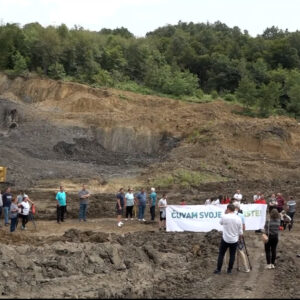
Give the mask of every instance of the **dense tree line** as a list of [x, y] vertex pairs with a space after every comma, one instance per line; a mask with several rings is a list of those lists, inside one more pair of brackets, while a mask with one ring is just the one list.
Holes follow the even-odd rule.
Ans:
[[255, 111], [264, 117], [272, 113], [290, 114], [296, 116], [300, 116], [300, 31], [290, 32], [281, 30], [276, 27], [267, 28], [262, 34], [252, 38], [247, 31], [242, 32], [238, 27], [231, 28], [220, 22], [212, 23], [181, 23], [161, 27], [142, 38], [137, 38], [125, 28], [103, 29], [97, 33], [76, 26], [70, 30], [66, 25], [42, 27], [39, 23], [31, 23], [21, 27], [17, 24], [1, 24], [0, 29], [0, 70], [7, 70], [14, 75], [29, 72], [35, 72], [57, 79], [71, 80], [98, 86], [113, 86], [119, 88], [135, 89], [147, 93], [155, 92], [177, 96], [189, 96], [200, 100], [204, 94], [211, 94], [213, 98], [220, 96], [229, 101], [238, 101], [244, 104], [247, 111]]

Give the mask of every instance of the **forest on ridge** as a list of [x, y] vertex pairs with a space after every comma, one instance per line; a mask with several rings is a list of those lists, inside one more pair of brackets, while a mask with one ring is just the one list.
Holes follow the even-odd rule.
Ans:
[[268, 28], [260, 35], [252, 38], [246, 30], [242, 32], [238, 27], [229, 28], [226, 24], [220, 22], [210, 23], [187, 23], [179, 21], [177, 25], [167, 25], [147, 33], [145, 37], [137, 38], [124, 27], [112, 30], [104, 28], [98, 32], [90, 31], [76, 25], [70, 29], [65, 25], [44, 27], [37, 23], [29, 23], [22, 27], [18, 24], [0, 24], [0, 70], [12, 76], [26, 76], [33, 73], [55, 79], [84, 83], [96, 87], [112, 87], [147, 94], [165, 95], [187, 101], [200, 102], [221, 98], [227, 101], [241, 103], [246, 114], [264, 117], [274, 114], [287, 115], [295, 117], [300, 116], [300, 31], [291, 32], [274, 27]]

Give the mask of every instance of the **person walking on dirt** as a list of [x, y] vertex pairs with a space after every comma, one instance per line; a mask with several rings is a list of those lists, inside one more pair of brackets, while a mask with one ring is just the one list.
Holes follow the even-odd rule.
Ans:
[[10, 224], [9, 221], [9, 212], [11, 204], [13, 197], [11, 193], [11, 189], [12, 188], [8, 187], [2, 197], [3, 204], [4, 216], [5, 226], [8, 226]]
[[296, 201], [292, 198], [294, 197], [290, 196], [288, 201], [287, 202], [288, 209], [287, 214], [291, 219], [291, 221], [289, 225], [288, 226], [289, 232], [292, 229], [293, 225], [294, 216], [296, 211]]
[[136, 195], [136, 198], [138, 202], [138, 209], [139, 207], [138, 214], [138, 220], [141, 221], [145, 222], [144, 216], [146, 205], [146, 200], [147, 196], [145, 191], [143, 187], [140, 192]]
[[120, 227], [125, 224], [121, 221], [122, 219], [122, 218], [124, 207], [125, 202], [124, 199], [124, 190], [125, 189], [121, 188], [120, 189], [117, 195], [116, 194], [117, 200], [116, 207], [117, 217], [117, 221], [118, 221], [117, 225]]
[[155, 189], [153, 186], [151, 189], [150, 199], [149, 202], [151, 218], [151, 221], [154, 221], [155, 219], [155, 211], [156, 207], [157, 195], [155, 191]]
[[220, 274], [221, 272], [224, 256], [227, 249], [229, 248], [230, 253], [230, 257], [227, 272], [228, 274], [232, 274], [232, 269], [234, 264], [236, 251], [238, 243], [238, 241], [242, 239], [243, 233], [242, 223], [241, 219], [235, 212], [235, 207], [233, 204], [229, 204], [226, 209], [225, 214], [221, 217], [220, 224], [223, 225], [223, 232], [219, 250], [217, 265], [217, 269], [213, 272], [216, 274]]
[[23, 201], [17, 206], [21, 208], [19, 215], [19, 216], [22, 220], [22, 224], [21, 228], [22, 230], [26, 230], [26, 224], [27, 224], [29, 219], [30, 205], [31, 204], [33, 205], [34, 203], [29, 199], [28, 195], [24, 194]]
[[127, 221], [129, 216], [133, 221], [133, 208], [135, 203], [134, 198], [133, 189], [129, 188], [127, 193], [125, 195], [126, 216], [125, 220]]
[[268, 210], [269, 208], [269, 213], [271, 212], [273, 208], [277, 208], [277, 204], [278, 205], [276, 197], [274, 193], [271, 195], [271, 197], [268, 202], [269, 207]]
[[280, 226], [284, 229], [282, 230], [286, 230], [287, 225], [289, 225], [290, 224], [292, 220], [290, 216], [288, 216], [285, 210], [282, 210], [280, 213], [280, 217], [281, 221]]
[[60, 186], [60, 191], [56, 193], [57, 209], [57, 223], [60, 224], [60, 222], [64, 222], [64, 217], [66, 210], [66, 194], [63, 186]]
[[284, 198], [283, 198], [281, 193], [278, 193], [276, 198], [277, 202], [277, 209], [279, 213], [282, 211], [284, 206], [285, 202]]
[[83, 221], [82, 220], [86, 222], [87, 221], [86, 218], [87, 209], [89, 200], [90, 194], [88, 190], [86, 190], [86, 187], [83, 183], [82, 189], [78, 194], [80, 203], [79, 212], [79, 222]]
[[270, 213], [270, 220], [267, 220], [264, 228], [264, 232], [268, 237], [268, 241], [265, 245], [265, 249], [267, 264], [266, 269], [275, 269], [276, 249], [278, 244], [278, 240], [280, 223], [280, 215], [277, 209], [274, 208]]
[[12, 201], [10, 208], [10, 217], [11, 221], [10, 228], [10, 232], [14, 232], [16, 228], [18, 217], [18, 213], [19, 209], [18, 206], [18, 202], [17, 198], [14, 198]]
[[160, 210], [160, 217], [159, 230], [167, 229], [166, 228], [166, 214], [167, 200], [167, 196], [165, 192], [162, 197], [159, 201], [158, 206]]

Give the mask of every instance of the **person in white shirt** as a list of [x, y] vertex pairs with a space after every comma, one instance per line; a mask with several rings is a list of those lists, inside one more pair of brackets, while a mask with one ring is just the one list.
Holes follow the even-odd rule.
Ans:
[[216, 205], [220, 204], [220, 200], [218, 198], [214, 199], [211, 203], [212, 205]]
[[233, 263], [234, 265], [236, 251], [238, 243], [238, 241], [242, 239], [243, 231], [242, 223], [241, 219], [235, 212], [235, 207], [233, 204], [229, 204], [226, 209], [225, 214], [221, 217], [220, 224], [223, 225], [223, 232], [219, 250], [218, 260], [217, 265], [217, 269], [213, 272], [216, 274], [220, 274], [221, 272], [224, 256], [229, 247], [230, 255], [229, 263], [227, 273], [230, 274], [232, 273]]
[[167, 199], [167, 195], [165, 194], [163, 194], [162, 199], [159, 200], [158, 205], [158, 206], [160, 210], [160, 215], [159, 230], [163, 230], [161, 229], [166, 228], [166, 215]]
[[22, 202], [18, 204], [18, 206], [20, 209], [19, 215], [22, 219], [22, 224], [21, 229], [24, 230], [26, 229], [26, 224], [28, 223], [29, 217], [30, 207], [30, 203], [33, 204], [35, 204], [29, 199], [28, 195], [24, 194]]
[[206, 198], [205, 205], [210, 205], [211, 203], [211, 199], [209, 197], [207, 200]]
[[240, 203], [243, 197], [241, 193], [240, 194], [240, 190], [237, 190], [233, 197], [235, 200], [239, 201], [239, 203]]
[[255, 204], [255, 201], [260, 199], [261, 197], [261, 192], [258, 191], [257, 194], [256, 193], [253, 197], [253, 201]]

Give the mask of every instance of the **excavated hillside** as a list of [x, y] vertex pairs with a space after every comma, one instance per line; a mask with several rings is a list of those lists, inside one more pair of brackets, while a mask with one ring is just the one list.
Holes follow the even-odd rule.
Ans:
[[137, 181], [146, 183], [157, 176], [183, 170], [199, 172], [207, 176], [211, 181], [236, 180], [242, 181], [263, 180], [267, 181], [278, 180], [282, 181], [299, 180], [300, 174], [297, 170], [300, 162], [300, 127], [296, 120], [284, 117], [273, 117], [266, 119], [244, 117], [232, 112], [241, 108], [221, 101], [201, 104], [187, 103], [175, 100], [110, 89], [97, 89], [74, 83], [67, 83], [39, 78], [19, 78], [11, 80], [3, 73], [0, 77], [0, 114], [1, 164], [8, 167], [8, 180], [18, 186], [33, 187], [44, 179], [58, 181], [63, 179], [78, 180], [78, 178], [98, 180], [98, 184], [106, 183], [112, 178], [119, 178], [123, 179], [132, 177]]
[[[239, 106], [220, 101], [198, 104], [110, 89], [95, 89], [81, 84], [61, 82], [37, 77], [11, 79], [0, 73], [0, 166], [7, 166], [7, 181], [13, 185], [13, 194], [17, 196], [18, 188], [26, 191], [37, 206], [37, 229], [29, 222], [26, 231], [18, 230], [11, 235], [5, 226], [0, 227], [0, 298], [221, 298], [300, 298], [297, 286], [300, 276], [300, 255], [298, 251], [300, 239], [300, 224], [296, 213], [293, 231], [280, 232], [276, 270], [265, 270], [265, 255], [259, 235], [247, 230], [245, 237], [253, 268], [250, 273], [237, 272], [236, 265], [230, 280], [227, 274], [214, 275], [221, 233], [214, 231], [207, 233], [172, 233], [158, 230], [157, 222], [129, 220], [120, 228], [115, 225], [115, 193], [121, 186], [134, 188], [156, 186], [159, 198], [162, 192], [169, 192], [168, 204], [176, 204], [184, 197], [189, 204], [202, 204], [206, 197], [233, 193], [238, 187], [248, 200], [259, 189], [268, 196], [272, 192], [283, 192], [284, 196], [294, 195], [299, 206], [300, 186], [299, 162], [300, 127], [296, 120], [284, 117], [261, 119], [245, 117], [233, 112], [241, 110]], [[56, 209], [55, 194], [60, 184], [64, 185], [67, 192], [68, 211], [66, 221], [60, 224], [55, 223]], [[88, 210], [88, 222], [78, 222], [78, 192], [84, 182], [92, 193]], [[149, 221], [149, 208], [144, 216]]]

